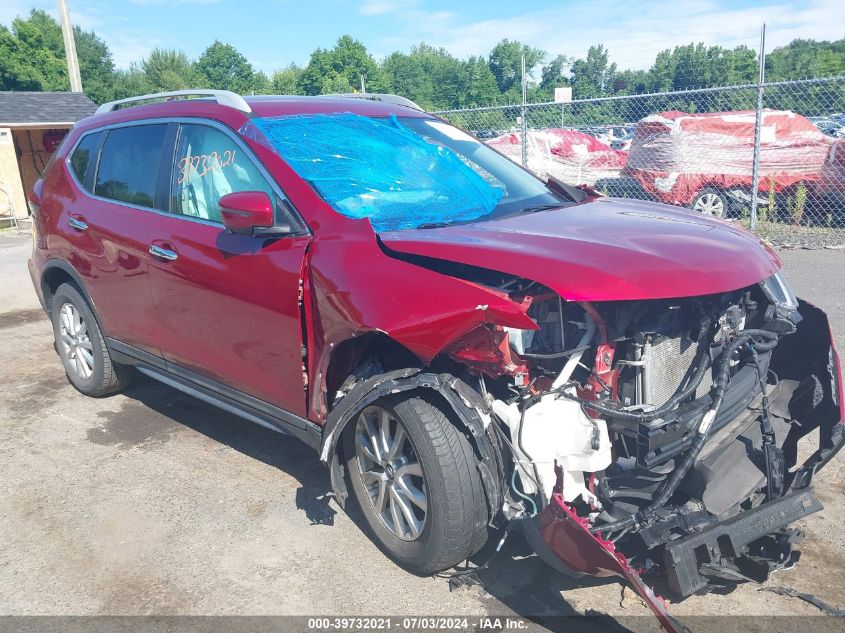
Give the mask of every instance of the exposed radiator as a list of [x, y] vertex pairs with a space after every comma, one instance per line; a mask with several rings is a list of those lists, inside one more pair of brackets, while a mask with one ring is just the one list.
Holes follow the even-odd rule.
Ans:
[[[655, 344], [648, 342], [643, 346], [642, 387], [642, 404], [661, 406], [674, 394], [695, 359], [698, 348], [698, 343], [686, 337], [670, 338], [660, 337]], [[696, 398], [704, 395], [712, 388], [712, 373], [708, 371], [696, 391]]]

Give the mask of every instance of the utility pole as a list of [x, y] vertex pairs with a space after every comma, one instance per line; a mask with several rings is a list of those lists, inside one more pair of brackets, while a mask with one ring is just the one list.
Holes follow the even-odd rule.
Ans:
[[763, 119], [763, 97], [765, 77], [765, 38], [766, 26], [764, 22], [761, 31], [759, 58], [759, 71], [757, 89], [754, 146], [753, 153], [750, 228], [756, 231], [758, 220], [759, 180], [759, 170], [761, 134]]
[[364, 75], [361, 75], [360, 78], [361, 89], [361, 93], [366, 94], [365, 79]]
[[57, 0], [60, 16], [61, 25], [67, 61], [70, 88], [72, 92], [82, 92], [82, 85], [72, 25], [67, 4], [67, 0]]

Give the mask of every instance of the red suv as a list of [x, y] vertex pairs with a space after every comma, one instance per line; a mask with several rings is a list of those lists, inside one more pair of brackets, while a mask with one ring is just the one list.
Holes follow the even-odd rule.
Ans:
[[[37, 293], [53, 322], [56, 347], [71, 382], [82, 393], [100, 397], [123, 388], [135, 370], [314, 447], [328, 467], [338, 502], [358, 502], [379, 546], [400, 565], [419, 574], [441, 571], [477, 553], [489, 538], [519, 526], [539, 556], [569, 574], [619, 575], [632, 583], [669, 627], [663, 606], [640, 576], [663, 575], [679, 596], [742, 580], [759, 580], [794, 560], [799, 533], [788, 524], [821, 508], [811, 488], [812, 476], [843, 444], [842, 380], [825, 313], [792, 295], [775, 253], [749, 233], [722, 221], [661, 204], [608, 198], [551, 179], [543, 183], [499, 153], [399, 97], [241, 97], [225, 91], [157, 94], [105, 105], [74, 127], [30, 197], [37, 210], [30, 270]], [[798, 462], [798, 441], [818, 428], [818, 444], [806, 462]]]

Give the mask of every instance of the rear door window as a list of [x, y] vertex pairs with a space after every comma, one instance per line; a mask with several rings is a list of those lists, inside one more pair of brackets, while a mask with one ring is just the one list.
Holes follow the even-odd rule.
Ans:
[[83, 137], [70, 157], [70, 167], [80, 184], [87, 189], [90, 184], [87, 178], [90, 169], [92, 169], [96, 162], [96, 153], [99, 147], [103, 132], [99, 131], [87, 135]]
[[156, 204], [156, 182], [167, 128], [167, 124], [150, 124], [144, 125], [114, 128], [109, 131], [101, 152], [94, 194], [113, 200], [150, 208], [159, 208]]

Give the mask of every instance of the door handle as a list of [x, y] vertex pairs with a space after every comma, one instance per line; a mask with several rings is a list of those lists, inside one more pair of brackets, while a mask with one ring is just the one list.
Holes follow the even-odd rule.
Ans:
[[88, 224], [84, 220], [79, 217], [75, 216], [70, 216], [68, 220], [70, 227], [78, 231], [84, 231], [88, 229]]
[[177, 259], [178, 255], [175, 251], [158, 246], [154, 244], [149, 246], [149, 253], [155, 257], [169, 261], [173, 261]]

